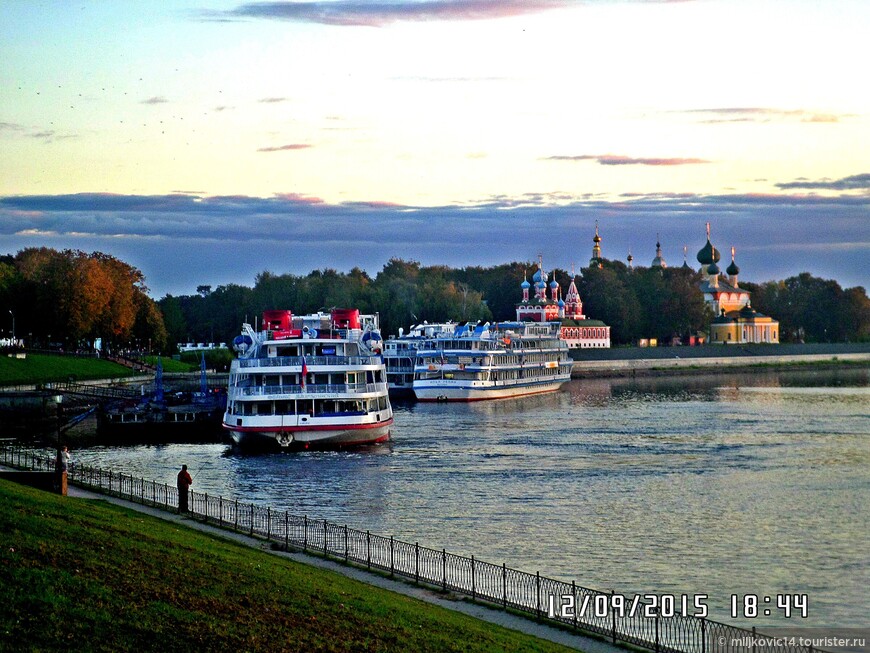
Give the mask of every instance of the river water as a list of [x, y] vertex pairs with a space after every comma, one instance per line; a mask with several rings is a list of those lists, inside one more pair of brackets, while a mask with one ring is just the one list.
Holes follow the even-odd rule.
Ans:
[[[571, 381], [558, 393], [531, 398], [469, 404], [396, 404], [392, 442], [361, 451], [243, 454], [226, 445], [180, 445], [95, 448], [73, 452], [75, 460], [172, 484], [181, 462], [194, 474], [194, 490], [257, 503], [448, 551], [584, 585], [623, 593], [706, 594], [711, 618], [746, 626], [866, 627], [870, 603], [870, 374], [866, 369], [834, 372], [790, 372]], [[729, 596], [751, 594], [774, 597], [783, 593], [807, 593], [809, 600], [808, 619], [759, 616], [756, 620], [730, 618]]]

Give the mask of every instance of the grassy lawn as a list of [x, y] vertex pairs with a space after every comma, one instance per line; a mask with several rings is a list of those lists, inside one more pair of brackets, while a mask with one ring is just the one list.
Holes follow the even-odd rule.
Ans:
[[[196, 371], [200, 370], [199, 363], [194, 364], [186, 361], [179, 361], [163, 355], [159, 360], [165, 373], [184, 373]], [[158, 356], [154, 355], [144, 356], [144, 361], [148, 364], [156, 367], [158, 362]]]
[[136, 373], [121, 365], [101, 359], [35, 354], [27, 354], [26, 358], [20, 359], [0, 356], [0, 386], [65, 381], [72, 377], [78, 380], [113, 378], [131, 376]]
[[0, 650], [158, 651], [491, 651], [567, 651], [562, 647], [346, 578], [339, 574], [303, 565], [104, 502], [55, 496], [0, 479]]

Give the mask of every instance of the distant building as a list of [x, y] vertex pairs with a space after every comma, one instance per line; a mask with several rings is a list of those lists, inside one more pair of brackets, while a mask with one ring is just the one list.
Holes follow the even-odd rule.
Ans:
[[595, 233], [593, 240], [593, 254], [588, 267], [593, 267], [602, 268], [603, 261], [600, 244], [602, 240], [598, 232], [598, 223], [596, 220]]
[[[610, 327], [598, 320], [588, 319], [583, 313], [583, 306], [575, 281], [575, 277], [572, 277], [565, 299], [561, 299], [561, 288], [554, 278], [548, 282], [548, 275], [543, 269], [542, 257], [539, 256], [539, 265], [531, 283], [525, 278], [521, 285], [522, 299], [516, 306], [516, 316], [518, 321], [550, 322], [561, 321], [561, 338], [568, 344], [569, 348], [610, 348]], [[530, 298], [530, 291], [534, 287], [534, 296]], [[597, 244], [600, 240], [596, 229]]]
[[227, 344], [222, 342], [218, 344], [212, 343], [178, 343], [177, 345], [180, 353], [195, 351], [205, 351], [219, 349], [227, 349]]
[[651, 263], [651, 267], [655, 267], [663, 269], [667, 268], [667, 263], [663, 257], [661, 247], [660, 238], [657, 237], [656, 248], [656, 256]]
[[701, 265], [700, 272], [704, 277], [699, 286], [705, 300], [716, 316], [710, 326], [710, 344], [779, 343], [779, 322], [754, 310], [750, 303], [750, 292], [738, 286], [739, 269], [735, 261], [735, 248], [731, 248], [732, 260], [726, 270], [727, 280], [720, 272], [718, 264], [721, 258], [719, 251], [710, 242], [710, 226], [708, 222], [707, 227], [707, 242], [697, 255], [697, 260]]

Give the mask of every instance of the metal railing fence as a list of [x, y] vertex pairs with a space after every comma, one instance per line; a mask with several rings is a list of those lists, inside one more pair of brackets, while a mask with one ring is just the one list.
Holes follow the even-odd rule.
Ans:
[[[551, 622], [606, 638], [615, 643], [623, 642], [661, 653], [748, 653], [756, 648], [746, 643], [777, 638], [702, 617], [682, 613], [680, 601], [667, 602], [652, 595], [628, 597], [546, 577], [447, 552], [330, 522], [205, 493], [189, 492], [189, 516], [217, 526], [266, 539], [285, 547], [317, 554], [405, 578], [529, 615], [544, 622]], [[68, 472], [68, 483], [168, 511], [178, 510], [178, 491], [175, 486], [76, 463]], [[1, 446], [0, 464], [21, 469], [55, 471], [55, 459], [21, 447]], [[778, 645], [764, 644], [767, 653], [824, 653], [820, 650], [781, 638]]]

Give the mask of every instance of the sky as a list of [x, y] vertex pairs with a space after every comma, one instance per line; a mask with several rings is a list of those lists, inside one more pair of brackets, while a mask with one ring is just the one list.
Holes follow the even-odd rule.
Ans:
[[805, 271], [850, 287], [870, 282], [870, 92], [865, 69], [870, 57], [870, 2], [806, 0], [325, 0], [321, 2], [57, 1], [6, 0], [0, 4], [0, 254], [35, 246], [108, 252], [142, 270], [152, 297], [194, 293], [198, 285], [252, 284], [259, 272], [305, 274], [313, 269], [362, 267], [373, 276], [393, 257], [458, 267], [543, 259], [546, 268], [579, 269], [588, 264], [597, 222], [604, 257], [649, 266], [659, 240], [668, 265], [694, 265], [709, 221], [712, 241], [727, 261], [732, 246], [744, 280], [779, 280]]

